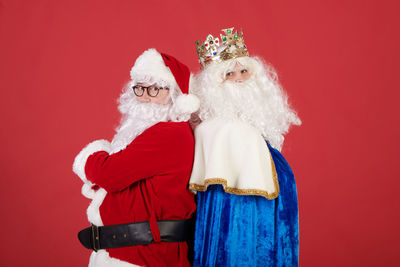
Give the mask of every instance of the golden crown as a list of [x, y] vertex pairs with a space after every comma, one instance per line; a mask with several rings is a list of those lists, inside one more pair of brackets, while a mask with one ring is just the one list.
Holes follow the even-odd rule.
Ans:
[[230, 28], [221, 30], [225, 35], [220, 34], [222, 45], [220, 42], [218, 37], [213, 37], [210, 33], [206, 39], [203, 43], [199, 40], [196, 41], [196, 50], [199, 57], [199, 63], [201, 64], [201, 68], [203, 68], [208, 64], [212, 62], [218, 62], [240, 57], [249, 56], [246, 45], [244, 43], [243, 33], [241, 29], [239, 33], [237, 31], [233, 31], [234, 27]]

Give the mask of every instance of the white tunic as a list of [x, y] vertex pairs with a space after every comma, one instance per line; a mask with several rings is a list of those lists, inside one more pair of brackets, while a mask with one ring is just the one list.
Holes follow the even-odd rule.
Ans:
[[224, 192], [241, 195], [257, 195], [272, 199], [277, 197], [279, 193], [279, 188], [275, 166], [266, 143], [261, 134], [261, 132], [254, 127], [244, 122], [237, 120], [224, 120], [220, 118], [215, 118], [203, 122], [195, 128], [195, 155], [193, 168], [189, 185], [189, 188], [194, 191], [206, 191], [209, 184], [220, 184], [224, 186]]

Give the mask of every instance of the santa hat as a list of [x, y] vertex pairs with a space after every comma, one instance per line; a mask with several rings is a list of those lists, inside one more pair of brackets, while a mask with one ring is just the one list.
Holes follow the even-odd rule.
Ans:
[[187, 113], [192, 113], [198, 110], [200, 103], [197, 97], [192, 94], [189, 94], [189, 87], [191, 75], [188, 67], [173, 57], [166, 54], [157, 52], [155, 49], [149, 49], [139, 56], [130, 72], [131, 78], [135, 83], [140, 82], [144, 82], [150, 84], [156, 83], [160, 86], [174, 87], [178, 90], [180, 89], [181, 93], [174, 101], [177, 108], [180, 112]]

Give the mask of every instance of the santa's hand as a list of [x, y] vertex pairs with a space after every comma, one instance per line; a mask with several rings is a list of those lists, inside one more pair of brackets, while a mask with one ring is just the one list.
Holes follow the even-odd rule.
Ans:
[[189, 122], [192, 129], [193, 130], [202, 122], [197, 113], [192, 113]]
[[94, 185], [90, 188], [95, 191], [96, 191], [100, 189], [100, 186], [96, 185]]
[[83, 194], [86, 198], [93, 199], [95, 198], [97, 192], [101, 192], [101, 187], [92, 183], [89, 181], [83, 185], [81, 190], [82, 196]]

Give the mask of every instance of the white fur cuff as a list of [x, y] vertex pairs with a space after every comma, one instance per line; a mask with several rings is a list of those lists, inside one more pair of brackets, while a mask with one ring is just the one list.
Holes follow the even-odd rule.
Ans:
[[105, 151], [109, 153], [110, 153], [111, 149], [111, 143], [106, 140], [98, 140], [89, 144], [84, 148], [82, 150], [75, 158], [73, 165], [73, 171], [81, 178], [84, 183], [88, 183], [90, 187], [92, 185], [87, 179], [85, 173], [85, 167], [88, 157], [96, 152], [101, 151]]
[[85, 182], [87, 183], [84, 183], [81, 189], [81, 190], [82, 196], [83, 194], [86, 198], [93, 199], [95, 197], [96, 191], [92, 189], [93, 184], [89, 181]]

